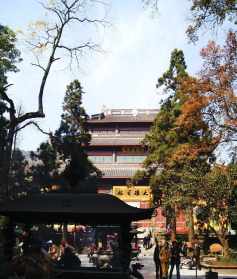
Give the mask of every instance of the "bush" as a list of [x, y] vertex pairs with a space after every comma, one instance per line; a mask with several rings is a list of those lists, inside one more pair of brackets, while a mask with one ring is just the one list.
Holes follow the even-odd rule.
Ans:
[[237, 257], [236, 253], [234, 254], [233, 254], [229, 257], [231, 258], [226, 258], [222, 256], [218, 256], [217, 259], [218, 261], [224, 263], [228, 263], [237, 264]]

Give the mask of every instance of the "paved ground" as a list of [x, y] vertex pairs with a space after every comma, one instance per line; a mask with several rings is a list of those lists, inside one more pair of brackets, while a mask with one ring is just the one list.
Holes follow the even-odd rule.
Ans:
[[[145, 279], [155, 279], [155, 269], [153, 261], [152, 256], [144, 256], [139, 258], [141, 259], [139, 260], [144, 266], [143, 270], [141, 271]], [[218, 272], [218, 278], [235, 278], [237, 279], [237, 270], [225, 270], [227, 271]], [[196, 278], [196, 272], [195, 270], [181, 269], [181, 279], [192, 279]], [[199, 271], [198, 269], [197, 277], [201, 279], [204, 278], [205, 278], [205, 274], [207, 271], [208, 270], [203, 270]], [[173, 277], [175, 279], [176, 279], [176, 272], [174, 272]]]
[[[152, 251], [148, 251], [150, 252], [141, 253], [143, 254], [139, 257], [139, 262], [144, 265], [144, 267], [141, 271], [145, 279], [155, 279], [155, 268], [152, 255]], [[237, 279], [237, 270], [227, 270], [219, 272], [218, 273], [218, 278], [221, 279], [230, 279], [234, 278]], [[196, 277], [196, 272], [195, 270], [181, 269], [181, 279], [195, 279]], [[92, 266], [92, 264], [88, 262], [88, 257], [85, 255], [80, 255], [80, 259], [82, 260], [82, 266]], [[203, 279], [205, 278], [205, 274], [208, 270], [203, 270], [199, 271], [199, 269], [197, 273], [197, 278], [199, 279]], [[173, 279], [176, 279], [176, 272], [174, 269]]]

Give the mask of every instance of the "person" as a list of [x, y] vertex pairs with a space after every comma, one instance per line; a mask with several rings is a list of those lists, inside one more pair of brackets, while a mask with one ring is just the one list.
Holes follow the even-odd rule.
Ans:
[[63, 254], [64, 254], [66, 246], [67, 246], [67, 244], [65, 240], [61, 240], [61, 242], [59, 248], [59, 257], [60, 259]]
[[193, 259], [195, 263], [197, 269], [201, 270], [200, 257], [200, 247], [199, 243], [195, 243], [193, 249]]
[[59, 266], [64, 268], [67, 269], [79, 268], [81, 266], [81, 262], [79, 258], [75, 255], [70, 247], [65, 247], [64, 252], [59, 262]]
[[161, 269], [160, 254], [160, 250], [159, 243], [157, 238], [155, 238], [155, 247], [154, 251], [153, 258], [155, 264], [156, 272], [156, 278], [158, 279], [162, 278]]
[[15, 257], [11, 263], [11, 267], [13, 272], [17, 275], [17, 279], [19, 277], [23, 277], [27, 279], [32, 279], [30, 278], [38, 279], [49, 278], [52, 269], [52, 265], [47, 253], [43, 248], [42, 250], [41, 244], [39, 241], [35, 240], [30, 243], [30, 244], [27, 248], [26, 253], [22, 255]]
[[151, 241], [152, 235], [151, 231], [150, 231], [147, 236], [147, 249], [150, 249], [151, 247]]
[[146, 250], [147, 248], [148, 239], [147, 236], [144, 236], [143, 241], [143, 246]]
[[96, 245], [95, 244], [91, 244], [89, 248], [88, 255], [89, 261], [90, 263], [94, 263], [94, 259], [93, 261], [94, 258], [94, 254], [98, 251], [96, 249]]
[[188, 247], [186, 242], [184, 241], [183, 240], [181, 247], [181, 252], [184, 257], [187, 257], [188, 251]]
[[198, 269], [200, 270], [201, 269], [200, 260], [200, 253], [201, 251], [200, 242], [198, 238], [198, 236], [196, 233], [193, 238], [191, 243], [192, 245], [192, 251], [193, 255], [192, 258], [194, 263], [197, 268]]
[[103, 250], [103, 244], [102, 239], [98, 239], [97, 245], [97, 249], [98, 251]]
[[58, 246], [56, 244], [52, 243], [51, 244], [48, 251], [51, 259], [54, 261], [57, 261], [59, 257], [59, 251], [60, 253]]
[[120, 262], [120, 252], [118, 238], [118, 234], [114, 234], [114, 236], [112, 240], [110, 246], [111, 244], [112, 253], [113, 251], [113, 256], [111, 260], [112, 267], [115, 268], [119, 267], [121, 263]]
[[197, 243], [199, 246], [199, 241], [198, 236], [196, 233], [193, 237], [191, 242], [192, 248], [192, 250]]
[[208, 229], [205, 228], [204, 230], [204, 234], [203, 249], [204, 255], [207, 255], [208, 254], [209, 246], [209, 233]]
[[160, 258], [161, 270], [162, 278], [163, 278], [167, 279], [168, 277], [169, 262], [170, 256], [169, 243], [166, 241], [165, 241], [162, 246], [160, 250]]
[[176, 269], [177, 279], [180, 279], [180, 255], [181, 251], [180, 246], [176, 240], [175, 239], [172, 243], [170, 254], [170, 263], [171, 267], [170, 268], [169, 279], [171, 279], [174, 267], [175, 265]]

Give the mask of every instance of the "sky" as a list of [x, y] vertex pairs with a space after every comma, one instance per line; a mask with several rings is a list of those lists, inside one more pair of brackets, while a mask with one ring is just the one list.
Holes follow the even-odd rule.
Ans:
[[[196, 45], [189, 43], [185, 33], [189, 20], [190, 1], [184, 0], [159, 0], [159, 10], [155, 15], [143, 7], [142, 0], [106, 0], [109, 4], [97, 10], [91, 10], [92, 17], [101, 16], [105, 13], [108, 23], [105, 27], [93, 29], [87, 26], [70, 27], [65, 40], [72, 44], [76, 41], [88, 39], [92, 39], [101, 46], [101, 52], [85, 53], [80, 59], [80, 66], [69, 69], [66, 57], [62, 55], [60, 60], [54, 64], [46, 85], [44, 100], [44, 110], [47, 117], [38, 120], [40, 127], [46, 131], [53, 131], [58, 128], [62, 111], [62, 106], [66, 85], [75, 79], [79, 79], [84, 89], [83, 104], [88, 114], [100, 113], [103, 108], [158, 108], [161, 95], [156, 88], [157, 79], [169, 67], [170, 53], [175, 47], [184, 51], [189, 73], [196, 74], [201, 66], [201, 60], [199, 54], [201, 48], [205, 46], [210, 38], [222, 42], [224, 38], [220, 32], [212, 32], [207, 29], [203, 30], [199, 41]], [[30, 65], [34, 62], [34, 57], [20, 35], [17, 47], [22, 51], [23, 62], [19, 66], [20, 72], [9, 75], [9, 82], [13, 84], [9, 89], [9, 94], [15, 101], [22, 111], [26, 112], [37, 109], [37, 96], [42, 73]], [[46, 18], [50, 21], [54, 20], [48, 17], [37, 0], [14, 0], [8, 1], [0, 0], [0, 24], [7, 25], [17, 32], [21, 31], [25, 32], [31, 23]], [[27, 127], [18, 135], [18, 146], [24, 150], [36, 150], [40, 143], [46, 140], [46, 136], [33, 127]]]

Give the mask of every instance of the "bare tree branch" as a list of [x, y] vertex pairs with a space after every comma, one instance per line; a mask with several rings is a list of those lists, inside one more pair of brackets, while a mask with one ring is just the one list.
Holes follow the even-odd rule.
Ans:
[[32, 66], [34, 66], [38, 67], [45, 72], [46, 69], [41, 65], [39, 61], [39, 58], [36, 54], [35, 58], [36, 56], [37, 63], [31, 63]]
[[66, 0], [57, 0], [56, 3], [51, 6], [47, 6], [41, 2], [42, 7], [51, 13], [55, 15], [58, 20], [52, 27], [47, 26], [44, 31], [45, 35], [40, 34], [37, 38], [37, 42], [29, 41], [27, 43], [35, 49], [42, 49], [48, 46], [50, 47], [50, 53], [46, 65], [42, 65], [39, 60], [38, 56], [36, 56], [36, 63], [32, 63], [33, 66], [40, 68], [43, 72], [43, 74], [38, 94], [38, 108], [36, 111], [28, 112], [24, 114], [17, 117], [16, 126], [25, 121], [30, 119], [39, 118], [45, 117], [44, 111], [43, 100], [44, 91], [45, 87], [52, 65], [56, 61], [61, 58], [55, 58], [56, 51], [60, 49], [64, 50], [70, 53], [71, 64], [74, 59], [78, 64], [79, 60], [79, 57], [82, 53], [82, 49], [96, 50], [99, 46], [90, 42], [86, 42], [79, 45], [72, 46], [68, 46], [65, 42], [61, 43], [63, 34], [64, 34], [66, 27], [69, 23], [74, 21], [79, 24], [87, 23], [92, 24], [106, 24], [106, 20], [92, 19], [85, 17], [81, 19], [79, 16], [80, 13], [84, 8], [87, 1], [79, 0], [70, 1]]
[[42, 2], [40, 2], [40, 3], [45, 10], [52, 12], [58, 17], [62, 25], [64, 21], [62, 17], [61, 11], [58, 11], [57, 8], [52, 8], [48, 6], [47, 6]]
[[33, 121], [30, 121], [26, 123], [20, 127], [16, 129], [15, 128], [15, 133], [19, 132], [21, 130], [30, 125], [34, 125], [40, 132], [46, 135], [51, 136], [51, 133], [50, 132], [46, 132], [38, 125], [39, 124]]
[[86, 48], [90, 49], [94, 49], [98, 47], [100, 47], [96, 44], [92, 44], [89, 42], [87, 42], [83, 44], [76, 47], [68, 47], [64, 45], [58, 45], [58, 48], [61, 48], [66, 50], [70, 52], [81, 51], [81, 50]]
[[86, 18], [81, 19], [76, 17], [70, 17], [70, 20], [74, 20], [80, 22], [80, 23], [84, 23], [84, 22], [97, 24], [97, 23], [105, 25], [110, 23], [108, 23], [108, 22], [104, 20], [100, 20], [96, 19], [93, 20]]

